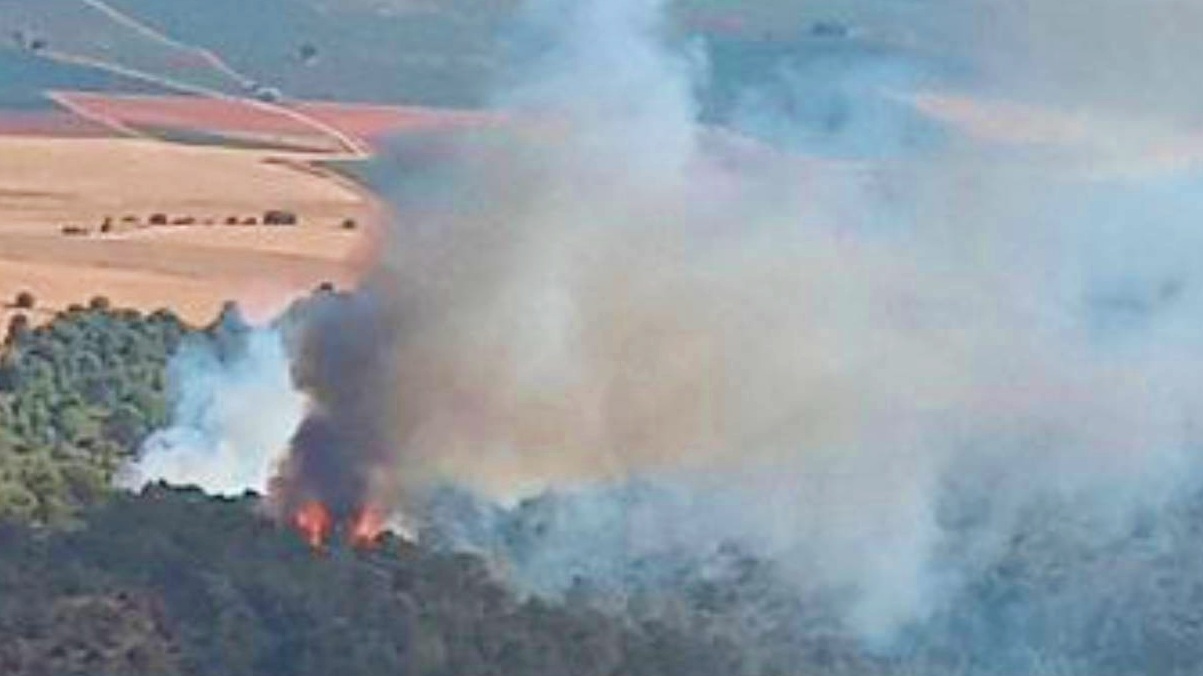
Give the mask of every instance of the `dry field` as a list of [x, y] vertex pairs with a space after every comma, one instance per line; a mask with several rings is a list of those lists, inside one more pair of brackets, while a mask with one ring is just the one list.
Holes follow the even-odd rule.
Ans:
[[[270, 158], [256, 151], [182, 146], [141, 139], [44, 137], [32, 135], [0, 135], [0, 302], [0, 321], [7, 322], [12, 300], [19, 291], [28, 290], [37, 298], [36, 320], [97, 295], [107, 296], [113, 304], [150, 310], [167, 306], [195, 323], [209, 321], [225, 300], [237, 300], [253, 318], [263, 319], [326, 280], [341, 286], [354, 282], [370, 231], [379, 225], [382, 207], [367, 193], [345, 180], [304, 164], [306, 157]], [[301, 219], [298, 226], [241, 225], [271, 209], [293, 211]], [[153, 213], [188, 224], [148, 225]], [[359, 225], [351, 231], [341, 226], [350, 217]], [[236, 217], [240, 225], [225, 224]]]

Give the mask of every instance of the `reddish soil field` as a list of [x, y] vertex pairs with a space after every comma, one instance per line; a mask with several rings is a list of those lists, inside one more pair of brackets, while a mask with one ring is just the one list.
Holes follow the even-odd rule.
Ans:
[[309, 116], [336, 127], [345, 132], [366, 139], [374, 139], [400, 132], [442, 131], [446, 130], [495, 126], [505, 122], [500, 116], [492, 113], [423, 107], [321, 102], [302, 102], [295, 105], [295, 109]]
[[0, 112], [0, 136], [32, 136], [80, 138], [111, 136], [111, 130], [99, 124], [91, 122], [76, 115], [60, 111], [31, 111], [27, 112]]
[[256, 135], [282, 137], [317, 142], [332, 137], [331, 128], [365, 143], [396, 133], [434, 131], [487, 126], [501, 122], [498, 116], [485, 113], [421, 107], [323, 102], [297, 102], [287, 104], [288, 108], [246, 100], [177, 96], [120, 96], [74, 92], [61, 92], [53, 95], [59, 102], [84, 117], [102, 122], [118, 129], [191, 131], [247, 137]]
[[72, 109], [91, 118], [129, 127], [184, 128], [212, 131], [233, 131], [251, 133], [304, 134], [316, 132], [312, 127], [295, 118], [265, 106], [261, 107], [240, 100], [191, 97], [113, 96], [98, 94], [72, 92], [55, 94], [55, 99]]

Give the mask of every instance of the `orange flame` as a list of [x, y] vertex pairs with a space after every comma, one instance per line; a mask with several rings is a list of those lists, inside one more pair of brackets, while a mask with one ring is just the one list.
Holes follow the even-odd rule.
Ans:
[[319, 501], [312, 500], [304, 503], [294, 515], [294, 525], [302, 533], [309, 545], [315, 549], [323, 548], [329, 536], [332, 526], [332, 518], [328, 509]]
[[375, 507], [369, 505], [362, 508], [353, 518], [349, 532], [349, 540], [353, 546], [361, 548], [371, 547], [378, 541], [385, 528], [385, 518], [383, 513]]

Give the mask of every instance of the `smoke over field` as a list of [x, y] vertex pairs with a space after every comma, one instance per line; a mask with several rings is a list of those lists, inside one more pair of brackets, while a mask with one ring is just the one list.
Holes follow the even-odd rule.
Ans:
[[[1008, 33], [975, 49], [964, 15], [933, 1], [925, 31], [948, 38], [947, 57], [962, 64], [957, 86], [1039, 104], [1069, 106], [1101, 140], [1003, 145], [948, 130], [920, 147], [892, 143], [887, 154], [836, 160], [775, 151], [825, 134], [812, 107], [799, 120], [777, 111], [758, 142], [697, 124], [696, 92], [708, 86], [705, 48], [670, 35], [657, 0], [531, 2], [525, 18], [534, 44], [497, 92], [496, 108], [541, 122], [530, 139], [467, 139], [452, 157], [413, 172], [390, 191], [400, 214], [361, 290], [308, 300], [281, 322], [294, 386], [309, 401], [306, 420], [276, 443], [289, 449], [272, 489], [285, 510], [319, 499], [342, 519], [366, 508], [389, 510], [455, 544], [511, 554], [515, 578], [552, 593], [582, 581], [618, 590], [659, 561], [704, 561], [733, 547], [772, 565], [779, 592], [822, 615], [825, 629], [883, 651], [969, 654], [962, 668], [1005, 673], [1146, 673], [1158, 644], [1182, 649], [1160, 674], [1196, 664], [1187, 614], [1197, 576], [1176, 564], [1192, 552], [1203, 373], [1196, 254], [1203, 242], [1194, 172], [1114, 174], [1098, 169], [1148, 161], [1142, 150], [1188, 134], [1176, 96], [1150, 109], [1110, 104], [1122, 82], [1092, 82], [1048, 96], [1047, 79], [1088, 58], [1112, 78], [1127, 74], [1147, 89], [1159, 63], [1110, 71], [1111, 57], [1083, 37], [1059, 47], [1044, 39], [1039, 2], [995, 25]], [[886, 78], [879, 59], [868, 74], [855, 63], [818, 72], [855, 83], [835, 99], [858, 123], [827, 132], [893, 138], [915, 112], [893, 103], [924, 92], [864, 86], [935, 87], [940, 77]], [[1135, 4], [1058, 4], [1086, 18], [1077, 29], [1122, 23]], [[1029, 40], [1043, 45], [1038, 64], [1008, 52]], [[803, 617], [786, 613], [776, 629], [806, 633]], [[796, 94], [766, 88], [750, 101]], [[449, 504], [446, 489], [471, 497]], [[269, 406], [250, 414], [267, 424]], [[1133, 50], [1154, 37], [1136, 34]]]

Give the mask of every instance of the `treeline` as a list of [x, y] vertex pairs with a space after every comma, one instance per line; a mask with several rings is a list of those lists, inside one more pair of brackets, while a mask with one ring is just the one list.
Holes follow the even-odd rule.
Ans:
[[78, 527], [64, 530], [12, 524], [0, 527], [0, 673], [10, 676], [328, 676], [646, 676], [1011, 676], [1016, 673], [1114, 676], [1198, 674], [1202, 658], [1198, 520], [1181, 512], [1193, 527], [1174, 543], [1154, 532], [1143, 532], [1100, 550], [1082, 549], [1052, 525], [1035, 526], [929, 619], [908, 629], [892, 644], [869, 647], [837, 625], [821, 621], [808, 606], [822, 600], [791, 594], [772, 565], [727, 547], [708, 560], [671, 566], [657, 584], [628, 587], [617, 596], [582, 583], [554, 601], [519, 594], [501, 580], [504, 563], [386, 535], [373, 550], [355, 550], [336, 544], [326, 552], [313, 552], [296, 533], [259, 515], [259, 497], [216, 498], [196, 490], [152, 485], [137, 495], [121, 493], [85, 511]]
[[[658, 558], [607, 562], [603, 552], [629, 554], [605, 539], [613, 530], [600, 517], [595, 498], [547, 494], [504, 509], [450, 489], [426, 507], [418, 543], [387, 535], [376, 549], [313, 552], [294, 531], [260, 516], [258, 496], [216, 499], [197, 490], [151, 486], [137, 495], [110, 489], [113, 473], [168, 416], [167, 362], [178, 345], [192, 336], [207, 335], [218, 351], [235, 350], [246, 328], [232, 305], [210, 327], [190, 328], [170, 314], [113, 310], [101, 299], [36, 327], [14, 319], [0, 354], [0, 674], [7, 676], [377, 676], [388, 674], [431, 676], [785, 676], [795, 674], [866, 676], [1010, 676], [1014, 674], [1191, 675], [1203, 672], [1203, 487], [1193, 480], [1172, 500], [1102, 534], [1090, 533], [1077, 503], [1049, 500], [1024, 511], [992, 540], [991, 557], [974, 548], [991, 523], [966, 520], [943, 526], [941, 552], [931, 566], [958, 578], [933, 599], [929, 615], [903, 628], [893, 643], [868, 647], [841, 622], [851, 590], [796, 587], [797, 575], [724, 543], [713, 551], [668, 551]], [[616, 502], [619, 522], [658, 499], [651, 486], [597, 497]], [[558, 588], [555, 597], [528, 596], [514, 590], [535, 581]], [[973, 514], [980, 504], [959, 505], [949, 499], [947, 514]], [[617, 585], [605, 585], [605, 570], [618, 571]]]
[[[166, 368], [168, 359], [190, 330], [176, 315], [164, 310], [146, 314], [131, 310], [110, 308], [108, 301], [99, 296], [86, 306], [75, 306], [41, 326], [33, 326], [23, 312], [12, 315], [0, 352], [0, 519], [26, 520], [41, 524], [59, 524], [106, 491], [120, 465], [132, 456], [146, 435], [167, 421]], [[13, 305], [25, 309], [33, 305], [33, 299], [24, 294]]]
[[654, 616], [618, 618], [583, 603], [559, 604], [518, 597], [501, 585], [477, 557], [425, 549], [389, 536], [375, 550], [363, 552], [337, 548], [323, 554], [311, 551], [297, 535], [256, 515], [256, 498], [215, 499], [196, 491], [151, 486], [140, 495], [120, 495], [87, 514], [84, 527], [67, 531], [35, 531], [16, 525], [0, 532], [0, 672], [9, 676], [57, 675], [226, 676], [379, 676], [383, 674], [446, 676], [600, 676], [658, 674], [730, 676], [741, 672], [733, 646], [698, 640]]
[[[429, 676], [675, 674], [737, 674], [733, 646], [695, 639], [654, 612], [634, 621], [584, 601], [564, 605], [515, 595], [475, 556], [417, 545], [389, 535], [370, 553], [342, 548], [315, 554], [294, 531], [261, 517], [255, 495], [233, 500], [210, 497], [196, 490], [152, 486], [137, 495], [112, 490], [113, 474], [136, 453], [145, 436], [168, 421], [167, 361], [184, 340], [203, 331], [217, 348], [234, 348], [246, 326], [230, 304], [210, 327], [193, 330], [167, 310], [149, 314], [113, 308], [102, 298], [34, 326], [20, 313], [11, 320], [0, 354], [0, 673], [7, 675], [236, 676], [425, 674]], [[27, 295], [12, 304], [17, 310], [31, 311], [36, 301]]]
[[750, 607], [746, 599], [708, 583], [674, 585], [668, 594], [618, 600], [583, 583], [561, 600], [547, 600], [518, 594], [480, 557], [388, 536], [375, 551], [312, 552], [296, 533], [257, 514], [258, 498], [220, 499], [192, 490], [151, 486], [137, 496], [111, 489], [114, 473], [168, 417], [167, 362], [180, 343], [203, 332], [217, 349], [234, 349], [246, 327], [232, 305], [208, 328], [190, 328], [169, 312], [118, 311], [99, 299], [35, 327], [19, 315], [10, 324], [0, 361], [0, 674], [11, 675], [233, 676], [422, 674], [432, 676], [560, 676], [789, 674], [799, 652], [750, 659], [739, 624]]

